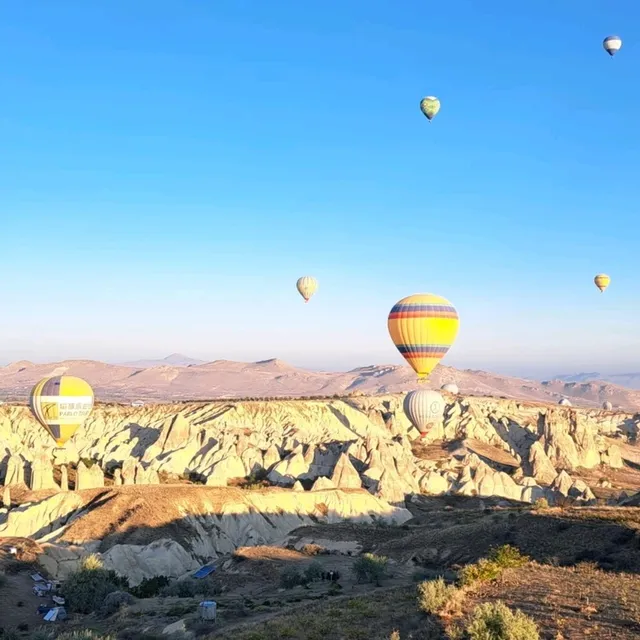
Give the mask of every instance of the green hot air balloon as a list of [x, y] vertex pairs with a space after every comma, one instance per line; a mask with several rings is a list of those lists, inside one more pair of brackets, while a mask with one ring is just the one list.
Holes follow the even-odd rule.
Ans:
[[420, 108], [422, 112], [426, 117], [430, 121], [436, 116], [440, 109], [440, 101], [436, 97], [432, 96], [427, 96], [421, 100], [420, 104]]

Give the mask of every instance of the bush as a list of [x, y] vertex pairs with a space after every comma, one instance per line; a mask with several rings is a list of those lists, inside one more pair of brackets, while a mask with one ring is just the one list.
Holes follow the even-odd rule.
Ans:
[[507, 544], [492, 550], [489, 554], [489, 559], [503, 569], [510, 568], [515, 568], [522, 567], [530, 561], [529, 557], [521, 553], [519, 549], [513, 546]]
[[447, 585], [442, 577], [438, 579], [430, 581], [425, 581], [418, 585], [418, 604], [420, 609], [428, 614], [437, 614], [451, 607], [453, 603], [457, 601], [457, 597], [461, 592], [453, 585]]
[[306, 582], [313, 582], [321, 580], [323, 571], [322, 566], [319, 562], [315, 561], [309, 565], [305, 571], [304, 576]]
[[0, 640], [21, 640], [21, 634], [15, 629], [4, 629], [0, 628]]
[[467, 629], [470, 640], [539, 640], [539, 634], [535, 622], [519, 610], [514, 613], [502, 602], [480, 604], [474, 610], [472, 620]]
[[71, 574], [64, 583], [62, 587], [62, 594], [67, 602], [70, 611], [87, 614], [99, 610], [110, 593], [121, 590], [122, 580], [112, 571], [108, 571], [102, 568], [102, 563], [95, 563], [89, 556], [82, 565], [80, 570]]
[[175, 582], [165, 587], [161, 590], [161, 595], [166, 596], [174, 596], [183, 598], [188, 597], [193, 597], [198, 595], [209, 596], [219, 595], [220, 591], [220, 587], [215, 584], [210, 578], [201, 579], [187, 578]]
[[280, 579], [280, 583], [283, 588], [287, 589], [291, 589], [306, 582], [305, 578], [294, 568], [286, 568], [281, 574]]
[[386, 576], [388, 558], [369, 553], [365, 553], [353, 563], [352, 570], [355, 575], [358, 582], [375, 582], [376, 586], [380, 586], [380, 581]]
[[143, 599], [147, 598], [151, 598], [159, 595], [162, 590], [170, 584], [170, 580], [168, 577], [160, 575], [161, 576], [155, 576], [151, 578], [145, 578], [138, 586], [130, 588], [130, 591], [135, 597]]
[[81, 562], [81, 569], [90, 571], [91, 570], [103, 569], [104, 565], [102, 559], [96, 554], [91, 554], [84, 557]]
[[534, 509], [537, 510], [549, 509], [549, 504], [547, 499], [542, 497], [536, 500], [534, 504]]
[[22, 571], [26, 571], [29, 567], [29, 565], [25, 563], [18, 560], [10, 560], [4, 563], [4, 570], [7, 575], [16, 575]]
[[7, 581], [7, 578], [5, 574], [4, 573], [0, 573], [0, 588], [6, 585]]
[[459, 573], [459, 581], [462, 586], [470, 586], [478, 582], [487, 582], [495, 580], [501, 574], [502, 570], [497, 564], [489, 560], [482, 558], [477, 563], [467, 565], [462, 568]]
[[135, 599], [130, 593], [123, 591], [114, 591], [107, 595], [101, 607], [101, 613], [104, 615], [110, 615], [116, 612], [124, 605], [130, 605], [134, 603]]

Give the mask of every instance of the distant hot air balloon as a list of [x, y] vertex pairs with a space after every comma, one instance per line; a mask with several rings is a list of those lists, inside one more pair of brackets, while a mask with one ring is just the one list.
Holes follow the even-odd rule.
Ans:
[[611, 402], [610, 401], [606, 401], [604, 402], [603, 403], [602, 408], [607, 411], [611, 411], [613, 408], [613, 406]]
[[620, 37], [615, 35], [604, 38], [603, 45], [604, 48], [610, 56], [614, 56], [620, 49], [622, 45], [622, 41]]
[[599, 274], [594, 277], [594, 283], [602, 293], [609, 285], [611, 280], [609, 276], [605, 274]]
[[403, 405], [404, 411], [407, 417], [410, 421], [422, 435], [426, 434], [429, 429], [441, 421], [444, 413], [445, 405], [445, 401], [441, 394], [436, 391], [428, 389], [422, 389], [409, 392], [405, 397]]
[[440, 389], [444, 391], [455, 395], [458, 395], [459, 391], [457, 384], [453, 383], [445, 383]]
[[55, 440], [57, 445], [61, 447], [72, 437], [78, 427], [82, 425], [91, 412], [94, 404], [94, 394], [90, 385], [85, 381], [77, 377], [63, 375], [45, 378], [35, 385], [31, 393], [30, 402], [31, 409], [36, 418]]
[[419, 380], [427, 377], [452, 346], [458, 333], [459, 320], [457, 312], [451, 303], [444, 298], [433, 294], [416, 294], [404, 298], [395, 304], [388, 316], [388, 330], [395, 345], [405, 359], [418, 375]]
[[436, 116], [440, 109], [440, 102], [437, 97], [431, 96], [427, 96], [421, 100], [420, 104], [420, 108], [422, 112], [427, 118], [430, 121]]
[[559, 405], [564, 406], [572, 406], [572, 404], [567, 398], [563, 398], [559, 401]]
[[297, 289], [304, 299], [306, 304], [318, 288], [318, 283], [316, 279], [310, 276], [305, 276], [298, 279], [296, 285]]

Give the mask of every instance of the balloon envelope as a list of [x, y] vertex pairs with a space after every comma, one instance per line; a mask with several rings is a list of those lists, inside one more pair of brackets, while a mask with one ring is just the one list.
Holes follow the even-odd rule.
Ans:
[[54, 376], [42, 380], [36, 384], [31, 393], [30, 406], [33, 413], [42, 426], [49, 432], [60, 448], [73, 436], [78, 427], [82, 425], [92, 410], [94, 402], [94, 392], [88, 383], [80, 378], [69, 376]]
[[603, 45], [604, 48], [610, 56], [614, 56], [621, 47], [622, 43], [621, 37], [614, 35], [604, 38]]
[[441, 388], [443, 391], [456, 395], [459, 393], [459, 389], [456, 383], [445, 383]]
[[566, 398], [562, 398], [559, 402], [559, 405], [566, 406], [572, 406], [571, 402], [567, 399]]
[[606, 401], [604, 402], [603, 403], [603, 409], [609, 411], [613, 410], [613, 406], [611, 402], [610, 401]]
[[407, 417], [420, 433], [424, 435], [429, 429], [441, 421], [444, 413], [445, 405], [445, 401], [441, 394], [436, 391], [428, 389], [422, 389], [409, 392], [405, 397], [403, 405], [404, 411]]
[[421, 100], [420, 104], [420, 108], [422, 112], [427, 118], [430, 121], [436, 116], [440, 109], [440, 101], [434, 96], [427, 96]]
[[599, 274], [594, 277], [594, 283], [602, 293], [609, 285], [611, 280], [609, 276], [605, 274]]
[[316, 279], [310, 276], [305, 276], [298, 279], [296, 285], [297, 289], [304, 299], [306, 304], [312, 296], [318, 288], [318, 283]]
[[388, 330], [395, 345], [408, 363], [416, 372], [419, 379], [427, 377], [438, 363], [446, 354], [456, 339], [459, 323], [457, 311], [449, 301], [442, 297], [432, 294], [415, 294], [402, 299], [394, 305], [388, 317]]

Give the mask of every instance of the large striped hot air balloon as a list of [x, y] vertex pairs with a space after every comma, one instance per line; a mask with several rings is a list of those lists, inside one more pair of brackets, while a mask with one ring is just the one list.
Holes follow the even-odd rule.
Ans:
[[62, 447], [71, 438], [75, 432], [84, 422], [91, 412], [94, 404], [94, 394], [90, 385], [82, 379], [74, 376], [52, 376], [44, 379], [37, 383], [31, 392], [30, 403], [31, 410], [37, 419], [55, 440], [58, 447]]
[[305, 276], [298, 279], [296, 285], [299, 292], [304, 299], [306, 304], [318, 288], [318, 284], [317, 280], [313, 277], [309, 276]]
[[594, 283], [602, 293], [609, 285], [611, 280], [609, 276], [605, 274], [599, 274], [594, 277]]
[[388, 317], [388, 329], [394, 343], [405, 359], [418, 375], [419, 380], [426, 378], [448, 351], [454, 342], [458, 333], [459, 321], [457, 311], [449, 301], [442, 297], [432, 294], [415, 294], [402, 299], [394, 305]]

